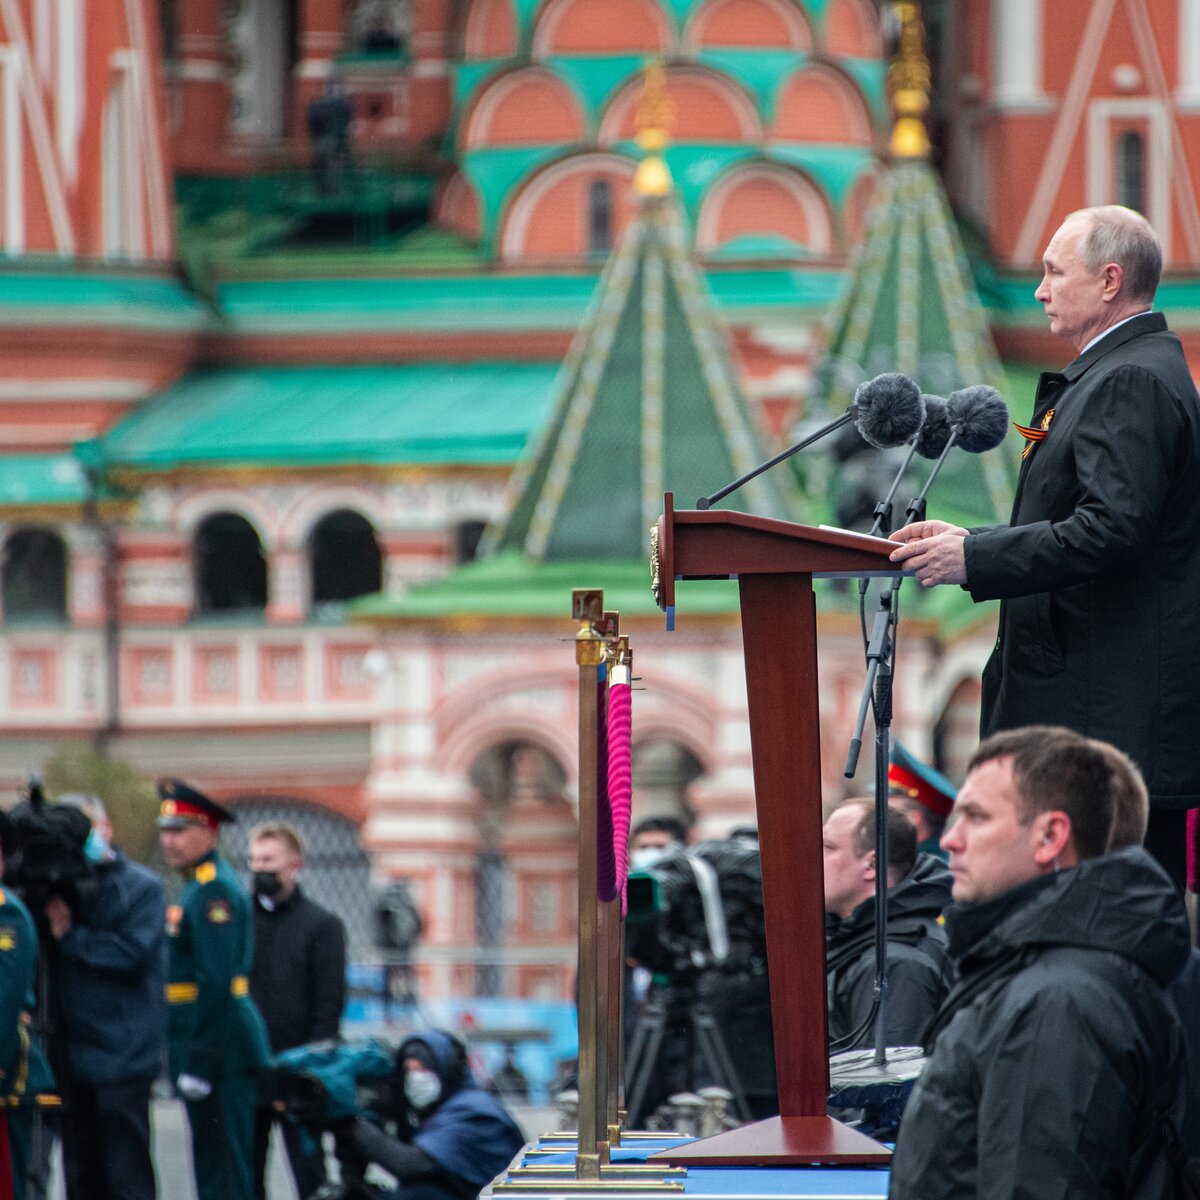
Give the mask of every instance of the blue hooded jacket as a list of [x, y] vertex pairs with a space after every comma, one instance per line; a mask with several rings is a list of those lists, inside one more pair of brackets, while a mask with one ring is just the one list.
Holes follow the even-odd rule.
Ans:
[[[417, 1056], [429, 1060], [442, 1083], [442, 1093], [434, 1107], [413, 1115], [417, 1123], [411, 1141], [445, 1171], [480, 1189], [502, 1172], [525, 1143], [524, 1135], [499, 1100], [479, 1087], [471, 1074], [463, 1048], [451, 1035], [436, 1029], [406, 1038], [396, 1053], [397, 1072], [402, 1076], [404, 1059], [419, 1045], [428, 1052]], [[401, 1085], [396, 1092], [404, 1105]]]

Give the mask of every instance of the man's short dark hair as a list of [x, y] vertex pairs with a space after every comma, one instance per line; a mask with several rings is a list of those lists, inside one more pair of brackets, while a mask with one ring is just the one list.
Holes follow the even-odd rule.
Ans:
[[1064, 727], [1029, 726], [992, 735], [979, 746], [968, 765], [968, 773], [990, 761], [1010, 759], [1023, 825], [1042, 812], [1062, 811], [1070, 818], [1074, 847], [1080, 859], [1094, 858], [1106, 853], [1114, 819], [1117, 783], [1110, 759], [1092, 740]]
[[667, 815], [652, 815], [642, 819], [636, 823], [630, 831], [629, 838], [631, 842], [643, 833], [652, 832], [666, 832], [681, 844], [686, 842], [687, 834], [686, 826], [677, 818]]
[[[899, 880], [908, 875], [915, 862], [917, 850], [917, 834], [915, 826], [904, 810], [892, 801], [889, 805], [888, 824], [888, 874]], [[851, 831], [851, 846], [856, 856], [860, 857], [875, 849], [876, 829], [876, 817], [874, 801], [866, 799], [853, 799], [845, 802], [844, 808], [853, 805], [863, 808], [862, 817]]]
[[1140, 771], [1128, 755], [1108, 743], [1096, 740], [1094, 744], [1107, 758], [1114, 772], [1115, 787], [1114, 796], [1115, 806], [1114, 819], [1108, 847], [1110, 852], [1143, 844], [1148, 823], [1149, 807], [1148, 791]]

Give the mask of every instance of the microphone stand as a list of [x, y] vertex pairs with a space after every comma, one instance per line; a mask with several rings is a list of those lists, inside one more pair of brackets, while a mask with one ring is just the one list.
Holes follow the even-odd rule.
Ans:
[[[888, 982], [887, 944], [889, 795], [887, 779], [890, 756], [890, 732], [895, 651], [898, 622], [898, 592], [903, 576], [881, 590], [878, 609], [866, 647], [867, 674], [844, 773], [847, 779], [856, 775], [868, 705], [873, 708], [875, 729], [875, 770], [874, 793], [875, 815], [875, 982], [874, 1065], [879, 1068], [887, 1064], [886, 1021]], [[956, 424], [919, 494], [907, 506], [905, 525], [924, 518], [927, 493], [962, 431]], [[875, 533], [883, 526], [904, 467], [884, 500], [877, 507]], [[904, 468], [911, 460], [914, 444]], [[865, 578], [860, 594], [865, 595]]]
[[890, 732], [894, 657], [899, 603], [893, 603], [894, 587], [882, 591], [866, 653], [868, 670], [844, 773], [846, 778], [852, 778], [856, 772], [868, 705], [873, 707], [875, 722], [875, 855], [876, 873], [875, 896], [875, 984], [874, 1064], [881, 1067], [887, 1063], [885, 1024], [888, 984], [887, 946], [888, 872], [888, 766], [890, 758]]
[[729, 484], [708, 496], [700, 497], [696, 502], [696, 509], [705, 510], [756, 477], [812, 443], [846, 425], [853, 419], [854, 413], [849, 410], [840, 417], [740, 477]]

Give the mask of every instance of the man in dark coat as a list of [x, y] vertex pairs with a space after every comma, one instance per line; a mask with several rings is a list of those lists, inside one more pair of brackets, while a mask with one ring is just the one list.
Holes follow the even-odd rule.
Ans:
[[956, 904], [946, 913], [950, 947], [960, 975], [929, 1030], [926, 1048], [929, 1057], [906, 1108], [892, 1165], [890, 1195], [895, 1200], [1054, 1197], [1058, 1200], [1157, 1200], [1170, 1194], [1171, 1162], [1165, 1149], [1182, 1116], [1182, 1034], [1164, 990], [1188, 956], [1189, 930], [1183, 903], [1160, 866], [1139, 847], [1104, 855], [1113, 822], [1117, 782], [1110, 759], [1089, 740], [1063, 728], [1033, 727], [997, 735], [980, 745], [955, 805], [956, 820], [942, 840], [949, 852]]
[[[303, 842], [297, 830], [283, 822], [259, 824], [249, 835], [249, 864], [253, 875], [255, 955], [250, 973], [250, 994], [265, 1021], [272, 1054], [309, 1043], [337, 1039], [346, 998], [346, 965], [345, 932], [340, 919], [305, 896], [297, 878], [303, 866]], [[299, 1198], [305, 1200], [327, 1181], [323, 1151], [319, 1143], [289, 1120], [279, 1122]], [[257, 1108], [255, 1127], [255, 1183], [258, 1200], [266, 1200], [265, 1178], [271, 1127], [280, 1114], [267, 1102]]]
[[99, 797], [81, 796], [72, 799], [93, 825], [84, 850], [95, 869], [86, 901], [75, 911], [57, 894], [45, 905], [46, 928], [59, 945], [58, 981], [65, 1053], [60, 1084], [70, 1115], [62, 1124], [64, 1175], [69, 1200], [154, 1200], [156, 1189], [150, 1130], [150, 1089], [162, 1070], [162, 1046], [166, 1023], [166, 977], [165, 890], [158, 876], [111, 846], [112, 826]]
[[218, 848], [220, 824], [235, 819], [228, 810], [179, 780], [160, 779], [160, 840], [166, 865], [182, 872], [186, 881], [177, 903], [168, 909], [168, 1070], [180, 1097], [185, 1101], [191, 1135], [193, 1164], [198, 1200], [255, 1200], [252, 1178], [253, 1127], [260, 1072], [269, 1059], [264, 1023], [249, 995], [248, 974], [253, 956], [253, 929], [249, 898]]
[[1200, 675], [1193, 668], [1187, 649], [1200, 644], [1200, 459], [1200, 402], [1180, 344], [1161, 314], [1150, 311], [1161, 269], [1161, 250], [1150, 226], [1135, 213], [1113, 206], [1071, 214], [1054, 236], [1044, 256], [1045, 275], [1036, 293], [1050, 319], [1051, 331], [1072, 341], [1080, 355], [1061, 372], [1041, 375], [1029, 428], [1018, 427], [1027, 439], [1010, 525], [969, 531], [937, 520], [910, 525], [891, 536], [905, 544], [892, 555], [925, 584], [964, 583], [975, 600], [1002, 600], [998, 640], [983, 676], [982, 735], [1035, 722], [1061, 724], [1114, 744], [1134, 758], [1149, 786], [1152, 808], [1146, 844], [1182, 887], [1185, 862], [1185, 809], [1200, 805], [1200, 758], [1192, 749], [1195, 714], [1200, 706]]
[[[829, 1039], [838, 1051], [874, 1045], [875, 1029], [871, 1018], [875, 977], [875, 812], [872, 800], [850, 800], [831, 813], [823, 829], [824, 878], [827, 916], [826, 955]], [[888, 821], [888, 993], [883, 1021], [886, 1046], [920, 1045], [922, 1034], [948, 991], [950, 975], [945, 933], [938, 919], [951, 901], [951, 876], [947, 867], [933, 855], [916, 853], [916, 830], [903, 811], [893, 804]]]
[[355, 1149], [369, 1162], [378, 1164], [401, 1183], [394, 1200], [469, 1200], [507, 1167], [526, 1141], [523, 1134], [499, 1100], [479, 1088], [470, 1072], [465, 1045], [448, 1031], [432, 1030], [407, 1038], [397, 1050], [395, 1083], [395, 1138], [364, 1118], [357, 1122], [354, 1137]]

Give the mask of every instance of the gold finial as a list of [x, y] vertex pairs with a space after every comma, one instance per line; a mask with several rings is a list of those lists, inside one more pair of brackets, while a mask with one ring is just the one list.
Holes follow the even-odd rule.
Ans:
[[923, 118], [930, 107], [929, 93], [931, 82], [930, 65], [924, 51], [924, 39], [919, 4], [911, 0], [903, 0], [892, 7], [899, 24], [899, 45], [894, 59], [889, 68], [888, 77], [895, 119], [891, 140], [891, 152], [895, 158], [927, 158], [932, 150]]
[[645, 155], [638, 167], [634, 185], [636, 193], [644, 197], [660, 197], [668, 195], [672, 190], [672, 179], [662, 154], [668, 142], [670, 129], [674, 116], [674, 104], [666, 88], [665, 71], [661, 60], [650, 60], [644, 69], [642, 90], [638, 101], [636, 114], [637, 140]]

